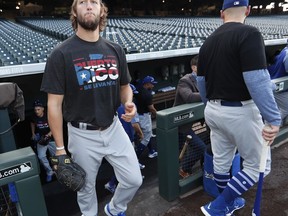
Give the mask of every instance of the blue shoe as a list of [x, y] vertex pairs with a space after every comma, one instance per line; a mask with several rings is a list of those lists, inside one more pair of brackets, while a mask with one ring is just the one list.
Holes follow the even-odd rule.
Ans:
[[52, 181], [53, 175], [53, 173], [46, 176], [46, 181], [47, 183]]
[[212, 207], [211, 204], [212, 204], [211, 202], [207, 204], [206, 205], [201, 207], [201, 209], [202, 213], [206, 216], [226, 216], [226, 213], [228, 209], [217, 209]]
[[112, 185], [111, 187], [110, 182], [109, 182], [104, 185], [105, 189], [106, 189], [112, 193], [114, 193], [116, 188], [116, 185]]
[[125, 212], [121, 212], [116, 215], [113, 215], [110, 211], [109, 202], [107, 205], [106, 203], [104, 210], [106, 214], [106, 215], [111, 216], [126, 216]]
[[227, 209], [226, 216], [232, 216], [234, 211], [238, 210], [244, 207], [245, 205], [245, 199], [241, 197], [237, 197], [236, 199], [235, 197], [234, 203], [229, 206], [227, 206]]
[[144, 169], [145, 167], [145, 165], [138, 162], [139, 164], [140, 169]]
[[154, 151], [156, 150], [151, 150], [153, 151], [149, 152], [148, 156], [149, 158], [153, 158], [158, 156], [158, 152]]

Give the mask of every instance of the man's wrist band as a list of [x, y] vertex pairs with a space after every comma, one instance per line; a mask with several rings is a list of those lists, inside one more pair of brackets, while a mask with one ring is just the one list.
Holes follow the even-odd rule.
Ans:
[[63, 146], [59, 147], [56, 147], [56, 150], [64, 150], [66, 148]]

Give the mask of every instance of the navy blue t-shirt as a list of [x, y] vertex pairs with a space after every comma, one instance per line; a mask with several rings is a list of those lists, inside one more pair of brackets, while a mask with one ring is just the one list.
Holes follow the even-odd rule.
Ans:
[[43, 113], [45, 114], [41, 117], [39, 117], [34, 114], [31, 118], [31, 122], [35, 124], [35, 134], [38, 133], [39, 133], [40, 136], [44, 136], [50, 132], [49, 123], [48, 125], [48, 120], [46, 112]]
[[141, 87], [138, 91], [139, 91], [139, 93], [135, 95], [136, 100], [135, 101], [137, 106], [137, 110], [138, 114], [142, 114], [150, 112], [149, 108], [147, 107], [153, 104], [152, 99], [153, 101], [153, 96], [151, 91], [145, 88]]

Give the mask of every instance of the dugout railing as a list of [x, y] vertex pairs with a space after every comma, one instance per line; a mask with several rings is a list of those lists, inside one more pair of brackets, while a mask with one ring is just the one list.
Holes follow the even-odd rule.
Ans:
[[0, 161], [0, 187], [8, 185], [13, 189], [8, 190], [10, 194], [7, 200], [6, 204], [5, 209], [7, 213], [12, 214], [8, 210], [9, 206], [14, 204], [19, 206], [18, 213], [12, 215], [37, 216], [48, 216], [45, 201], [39, 176], [40, 168], [38, 163], [37, 158], [31, 147], [28, 147], [4, 153], [1, 154]]
[[11, 126], [7, 108], [0, 111], [0, 153], [0, 205], [0, 215], [19, 216], [23, 215], [26, 216], [48, 216], [48, 214], [42, 189], [40, 178], [39, 176], [40, 170], [38, 159], [31, 147], [27, 147], [17, 150], [12, 130], [8, 130]]
[[[179, 156], [181, 148], [179, 150], [178, 129], [181, 125], [191, 124], [193, 130], [196, 132], [193, 126], [199, 122], [202, 126], [201, 130], [198, 135], [205, 134], [201, 137], [208, 145], [209, 141], [209, 133], [206, 133], [204, 119], [204, 103], [193, 103], [191, 104], [186, 104], [162, 110], [157, 112], [156, 121], [157, 144], [158, 154], [158, 168], [159, 190], [159, 194], [168, 201], [173, 201], [178, 197], [202, 185], [202, 178], [203, 174], [202, 169], [195, 170], [191, 174], [184, 177], [180, 175], [179, 170], [180, 169]], [[288, 90], [288, 76], [273, 80], [276, 86], [276, 91], [279, 92]], [[288, 141], [288, 126], [280, 127], [280, 131], [273, 144], [274, 145]]]
[[156, 120], [156, 124], [158, 159], [158, 168], [159, 190], [159, 194], [164, 198], [169, 201], [175, 200], [178, 196], [198, 187], [202, 184], [202, 171], [203, 170], [199, 169], [192, 174], [184, 178], [179, 175], [180, 164], [179, 163], [179, 154], [178, 127], [184, 125], [196, 123], [201, 121], [204, 117], [203, 111], [204, 107], [203, 103], [195, 103], [191, 104], [186, 104], [162, 110], [157, 112]]

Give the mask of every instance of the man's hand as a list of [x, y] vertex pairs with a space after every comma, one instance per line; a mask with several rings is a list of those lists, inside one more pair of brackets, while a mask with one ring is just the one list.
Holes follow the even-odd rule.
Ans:
[[144, 137], [142, 130], [141, 132], [137, 133], [138, 137], [139, 137], [139, 141], [142, 141]]
[[276, 137], [277, 133], [278, 135], [279, 129], [281, 127], [277, 126], [269, 125], [270, 126], [265, 126], [262, 131], [262, 135], [265, 140], [270, 142], [267, 144], [270, 145], [271, 145]]
[[47, 133], [46, 135], [41, 136], [40, 141], [39, 139], [38, 144], [45, 146], [48, 145], [51, 139], [51, 135], [50, 137]]
[[125, 112], [125, 114], [122, 114], [121, 118], [125, 121], [127, 122], [131, 122], [132, 118], [135, 116], [136, 112], [136, 107], [134, 103], [132, 102], [127, 102], [127, 104], [126, 102], [124, 106]]

